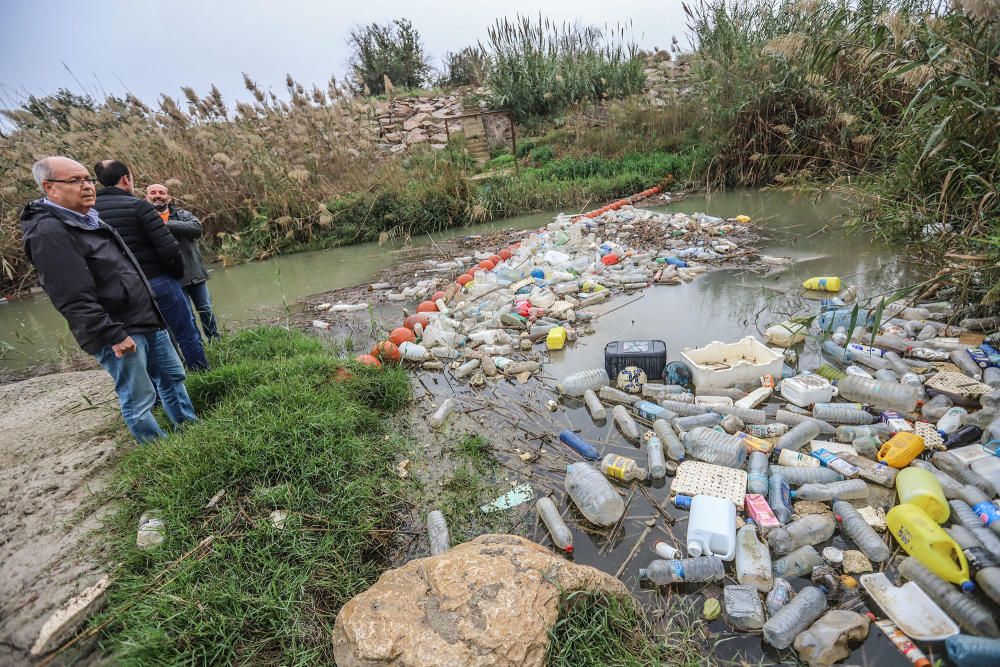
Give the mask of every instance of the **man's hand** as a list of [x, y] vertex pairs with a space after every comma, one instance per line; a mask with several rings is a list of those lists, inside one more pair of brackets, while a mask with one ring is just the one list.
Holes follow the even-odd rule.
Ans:
[[124, 340], [119, 343], [111, 345], [117, 359], [120, 358], [126, 354], [135, 352], [137, 348], [135, 343], [131, 336], [127, 336]]

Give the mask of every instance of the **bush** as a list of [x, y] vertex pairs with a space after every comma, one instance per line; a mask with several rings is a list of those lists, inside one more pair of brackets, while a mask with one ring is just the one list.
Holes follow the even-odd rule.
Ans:
[[531, 150], [528, 156], [529, 160], [539, 166], [544, 164], [554, 158], [554, 151], [552, 147], [547, 145], [545, 146], [539, 146]]
[[419, 33], [408, 19], [397, 19], [387, 26], [374, 23], [352, 29], [347, 43], [352, 50], [350, 66], [353, 77], [351, 85], [355, 93], [369, 95], [387, 93], [384, 79], [389, 78], [392, 85], [407, 89], [421, 88], [424, 84], [430, 72], [430, 65], [424, 52]]
[[443, 71], [438, 81], [438, 85], [443, 87], [478, 86], [484, 82], [488, 64], [486, 57], [481, 48], [466, 47], [456, 53], [447, 52], [443, 59]]

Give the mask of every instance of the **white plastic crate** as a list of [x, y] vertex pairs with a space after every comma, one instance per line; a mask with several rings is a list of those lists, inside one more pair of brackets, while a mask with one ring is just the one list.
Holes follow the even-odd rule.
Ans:
[[780, 379], [784, 362], [781, 355], [771, 350], [753, 337], [746, 337], [736, 343], [725, 343], [714, 341], [701, 348], [685, 348], [681, 354], [682, 360], [691, 369], [693, 382], [696, 388], [701, 391], [707, 388], [721, 388], [744, 384], [759, 384], [759, 378], [765, 375], [771, 375], [776, 379]]

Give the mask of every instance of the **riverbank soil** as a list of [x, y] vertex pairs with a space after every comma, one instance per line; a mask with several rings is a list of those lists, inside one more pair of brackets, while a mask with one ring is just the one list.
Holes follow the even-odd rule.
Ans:
[[26, 664], [29, 651], [46, 619], [66, 601], [100, 579], [107, 561], [102, 555], [101, 528], [108, 508], [98, 502], [121, 448], [114, 439], [121, 421], [111, 379], [104, 371], [83, 371], [49, 375], [0, 386], [0, 457], [5, 469], [0, 482], [0, 664]]

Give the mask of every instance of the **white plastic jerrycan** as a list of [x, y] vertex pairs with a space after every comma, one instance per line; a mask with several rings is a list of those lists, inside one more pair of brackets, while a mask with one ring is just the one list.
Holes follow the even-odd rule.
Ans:
[[687, 549], [689, 557], [715, 556], [725, 561], [733, 560], [736, 548], [736, 507], [731, 500], [705, 495], [697, 495], [692, 499], [687, 534]]

